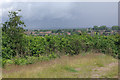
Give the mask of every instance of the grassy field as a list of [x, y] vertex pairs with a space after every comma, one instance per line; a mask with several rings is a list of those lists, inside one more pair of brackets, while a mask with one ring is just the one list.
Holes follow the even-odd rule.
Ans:
[[92, 53], [84, 55], [82, 54], [74, 56], [63, 56], [59, 58], [54, 59], [54, 60], [39, 62], [35, 63], [35, 64], [19, 66], [17, 65], [10, 65], [3, 69], [3, 77], [6, 78], [117, 78], [118, 76], [118, 60], [113, 58], [113, 57], [99, 53], [91, 54]]

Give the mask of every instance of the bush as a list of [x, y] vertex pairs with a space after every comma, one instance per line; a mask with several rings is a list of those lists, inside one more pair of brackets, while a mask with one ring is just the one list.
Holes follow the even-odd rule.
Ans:
[[23, 65], [27, 64], [27, 60], [24, 58], [16, 58], [18, 59], [14, 59], [14, 64], [19, 65]]
[[[11, 49], [13, 48], [6, 46], [10, 43], [7, 44], [5, 43], [4, 42], [2, 47], [3, 51], [2, 50], [4, 60], [3, 61], [3, 67], [4, 65], [4, 64], [8, 63], [12, 64], [12, 61], [9, 61], [13, 59], [14, 64], [21, 65], [28, 64], [32, 64], [38, 60], [49, 60], [58, 57], [58, 52], [60, 56], [63, 52], [64, 54], [77, 55], [81, 53], [82, 52], [87, 52], [93, 50], [97, 50], [97, 52], [101, 52], [105, 54], [109, 54], [113, 56], [113, 57], [120, 58], [120, 52], [119, 47], [120, 49], [119, 42], [119, 35], [109, 36], [103, 36], [96, 35], [92, 36], [85, 34], [86, 35], [82, 34], [84, 35], [77, 35], [65, 36], [61, 35], [53, 36], [52, 35], [43, 37], [39, 36], [24, 36], [27, 40], [26, 44], [28, 45], [25, 52], [27, 52], [18, 58], [15, 58], [14, 49]], [[4, 39], [6, 39], [5, 37]]]

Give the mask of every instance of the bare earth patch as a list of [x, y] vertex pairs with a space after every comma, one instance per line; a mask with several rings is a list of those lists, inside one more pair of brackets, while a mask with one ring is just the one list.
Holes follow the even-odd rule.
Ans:
[[[100, 76], [106, 74], [104, 72], [110, 71], [112, 67], [116, 66], [117, 64], [118, 66], [118, 62], [113, 62], [109, 64], [104, 66], [105, 67], [97, 67], [92, 70], [92, 74], [91, 77], [93, 78], [97, 78], [102, 77]], [[114, 76], [117, 77], [119, 76]]]
[[75, 70], [80, 71], [82, 69], [80, 68], [75, 68]]

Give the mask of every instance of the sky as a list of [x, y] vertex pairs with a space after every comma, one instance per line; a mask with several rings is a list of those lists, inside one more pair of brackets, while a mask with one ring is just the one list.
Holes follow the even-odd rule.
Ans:
[[19, 15], [22, 15], [22, 19], [25, 23], [28, 26], [25, 28], [30, 29], [63, 29], [83, 28], [92, 27], [95, 25], [100, 26], [105, 25], [109, 27], [113, 26], [114, 25], [118, 25], [118, 3], [116, 2], [81, 2], [31, 2], [11, 2], [7, 1], [9, 2], [5, 2], [2, 5], [2, 22], [8, 20], [8, 11], [15, 11], [20, 9], [22, 10]]

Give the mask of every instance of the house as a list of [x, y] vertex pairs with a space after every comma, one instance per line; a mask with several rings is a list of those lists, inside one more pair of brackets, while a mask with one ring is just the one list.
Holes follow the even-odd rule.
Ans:
[[35, 34], [35, 32], [32, 32], [32, 34]]
[[79, 29], [77, 32], [82, 33]]
[[25, 34], [29, 35], [33, 32], [29, 31], [24, 32]]
[[67, 32], [67, 35], [71, 35], [71, 33], [69, 32]]
[[40, 34], [48, 34], [52, 33], [52, 31], [49, 31], [45, 32], [40, 32]]
[[100, 31], [100, 35], [102, 35], [104, 32], [105, 31]]

